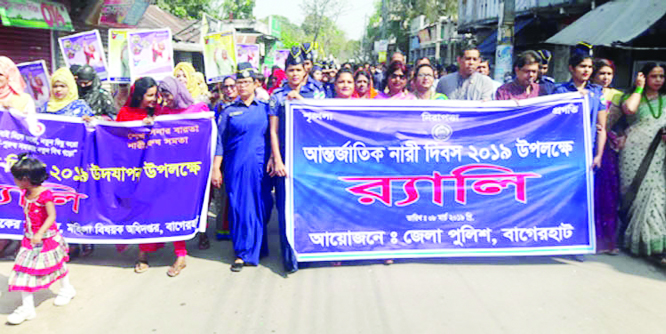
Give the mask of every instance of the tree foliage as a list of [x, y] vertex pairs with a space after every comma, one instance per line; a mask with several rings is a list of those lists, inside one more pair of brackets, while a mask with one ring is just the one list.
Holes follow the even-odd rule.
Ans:
[[386, 13], [383, 16], [381, 0], [376, 1], [376, 7], [374, 15], [370, 18], [366, 30], [366, 36], [369, 43], [365, 45], [366, 51], [371, 50], [373, 41], [382, 39], [382, 33], [385, 28], [385, 39], [395, 38], [397, 48], [403, 51], [407, 51], [409, 47], [409, 42], [410, 24], [413, 19], [421, 15], [425, 15], [427, 22], [436, 22], [442, 16], [457, 17], [458, 4], [458, 0], [385, 0]]
[[186, 19], [201, 19], [203, 12], [219, 19], [226, 19], [231, 16], [235, 19], [249, 19], [253, 18], [253, 11], [255, 4], [255, 0], [158, 0], [158, 6], [176, 16]]
[[335, 24], [340, 14], [347, 10], [347, 4], [346, 0], [303, 0], [301, 7], [308, 23], [308, 27], [313, 37], [313, 42], [317, 42], [319, 37], [326, 25]]
[[253, 14], [253, 10], [255, 6], [255, 0], [224, 0], [223, 5], [222, 3], [223, 18], [227, 18], [232, 17], [235, 19], [250, 19], [254, 18]]
[[165, 10], [178, 17], [186, 19], [200, 19], [203, 13], [211, 11], [213, 9], [211, 6], [211, 0], [158, 0], [157, 5], [161, 8]]
[[348, 40], [344, 32], [336, 25], [330, 11], [320, 17], [312, 13], [306, 16], [303, 22], [300, 26], [289, 21], [286, 17], [274, 15], [273, 18], [280, 21], [281, 27], [281, 34], [280, 39], [283, 45], [288, 48], [294, 46], [298, 46], [304, 42], [317, 42], [327, 55], [331, 55], [337, 59], [344, 60], [357, 56], [357, 50], [361, 50], [359, 41], [352, 41]]

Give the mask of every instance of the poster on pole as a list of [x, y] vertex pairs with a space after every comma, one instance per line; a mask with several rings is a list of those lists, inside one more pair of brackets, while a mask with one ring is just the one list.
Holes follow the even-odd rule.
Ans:
[[595, 252], [592, 152], [593, 145], [587, 97], [574, 93], [554, 95], [521, 101], [520, 107], [512, 101], [479, 102], [461, 101], [415, 101], [307, 100], [290, 103], [286, 112], [286, 167], [286, 215], [287, 237], [300, 261], [335, 261], [356, 259], [587, 254]]
[[275, 51], [274, 61], [274, 65], [278, 66], [284, 70], [286, 70], [285, 65], [290, 52], [290, 50], [286, 49], [279, 49]]
[[260, 50], [260, 46], [256, 44], [237, 44], [237, 63], [249, 62], [255, 69], [259, 70]]
[[221, 82], [227, 76], [234, 74], [236, 69], [237, 59], [235, 39], [235, 30], [221, 32], [210, 34], [204, 36], [204, 53], [205, 73], [207, 84]]
[[152, 77], [156, 80], [160, 80], [165, 77], [173, 74], [174, 66], [174, 62], [172, 40], [171, 30], [167, 28], [165, 29], [134, 31], [129, 31], [127, 35], [129, 54], [129, 64], [130, 74], [132, 81], [142, 77], [148, 76]]
[[238, 57], [238, 63], [243, 63], [247, 62], [251, 64], [255, 69], [259, 70], [259, 58], [261, 58], [259, 51], [259, 44], [236, 44], [236, 53]]
[[50, 80], [48, 71], [44, 60], [29, 62], [18, 64], [16, 64], [26, 84], [25, 93], [29, 94], [34, 99], [36, 110], [39, 113], [45, 112], [45, 106], [50, 97]]
[[131, 79], [129, 67], [129, 52], [127, 36], [129, 31], [120, 29], [110, 29], [108, 35], [108, 60], [109, 82], [114, 83], [130, 83]]
[[94, 68], [102, 81], [108, 80], [108, 72], [106, 64], [105, 54], [101, 38], [98, 30], [93, 30], [58, 38], [59, 45], [67, 67], [74, 65], [89, 65]]

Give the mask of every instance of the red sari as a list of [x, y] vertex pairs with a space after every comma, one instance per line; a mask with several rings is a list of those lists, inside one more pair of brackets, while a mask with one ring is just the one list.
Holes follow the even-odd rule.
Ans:
[[[134, 108], [129, 106], [130, 99], [129, 99], [125, 106], [121, 108], [117, 116], [116, 120], [117, 122], [132, 121], [138, 121], [142, 120], [148, 116], [148, 110], [140, 108]], [[148, 253], [157, 251], [159, 249], [164, 247], [164, 243], [153, 243], [151, 244], [140, 244], [139, 247], [140, 251]], [[184, 241], [175, 241], [174, 244], [174, 251], [175, 255], [179, 257], [187, 255], [186, 242]]]

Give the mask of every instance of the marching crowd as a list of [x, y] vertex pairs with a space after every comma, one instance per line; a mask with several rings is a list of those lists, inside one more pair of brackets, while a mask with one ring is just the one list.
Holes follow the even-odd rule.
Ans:
[[[178, 63], [172, 75], [159, 81], [149, 77], [140, 78], [130, 87], [117, 85], [113, 94], [104, 89], [95, 70], [89, 66], [60, 68], [51, 75], [51, 97], [41, 109], [24, 90], [26, 85], [12, 59], [0, 56], [0, 108], [26, 114], [41, 110], [45, 113], [81, 118], [88, 121], [94, 118], [118, 121], [142, 121], [148, 125], [153, 124], [155, 116], [213, 111], [219, 128], [211, 181], [215, 188], [225, 187], [226, 198], [215, 196], [222, 226], [217, 232], [218, 239], [232, 239], [236, 259], [230, 269], [237, 273], [247, 266], [256, 266], [262, 256], [267, 254], [267, 235], [265, 228], [274, 204], [278, 208], [281, 253], [285, 271], [290, 274], [298, 270], [298, 263], [286, 236], [285, 225], [285, 106], [287, 100], [337, 98], [343, 99], [454, 100], [516, 100], [569, 92], [581, 92], [589, 97], [594, 148], [596, 237], [598, 253], [618, 254], [621, 247], [633, 254], [647, 256], [666, 266], [666, 184], [664, 162], [666, 156], [664, 104], [664, 65], [648, 62], [640, 71], [631, 90], [623, 92], [612, 87], [615, 68], [612, 61], [593, 58], [591, 45], [579, 43], [572, 51], [569, 63], [571, 81], [559, 84], [547, 75], [552, 56], [547, 50], [525, 51], [514, 57], [514, 75], [503, 83], [492, 80], [488, 63], [474, 46], [465, 47], [458, 55], [457, 64], [444, 67], [432, 64], [428, 58], [419, 59], [411, 67], [400, 52], [393, 54], [388, 65], [316, 63], [311, 43], [291, 49], [284, 68], [274, 67], [267, 79], [248, 63], [239, 63], [235, 74], [212, 86], [206, 85], [204, 77], [190, 63]], [[7, 318], [10, 323], [20, 323], [35, 316], [32, 294], [60, 279], [63, 287], [54, 303], [65, 306], [76, 293], [69, 281], [65, 262], [71, 257], [88, 255], [93, 252], [93, 245], [67, 245], [55, 226], [56, 215], [51, 192], [40, 184], [47, 178], [46, 166], [34, 157], [22, 154], [11, 170], [17, 184], [27, 192], [25, 237], [20, 245], [9, 281], [9, 289], [23, 292], [23, 305]], [[174, 242], [176, 260], [166, 274], [176, 277], [186, 266], [187, 247], [184, 241]], [[148, 254], [162, 248], [163, 244], [142, 244], [134, 272], [141, 273], [149, 269]], [[199, 248], [206, 249], [210, 244], [205, 233], [199, 235]], [[10, 242], [3, 239], [0, 243], [0, 257], [4, 256]]]

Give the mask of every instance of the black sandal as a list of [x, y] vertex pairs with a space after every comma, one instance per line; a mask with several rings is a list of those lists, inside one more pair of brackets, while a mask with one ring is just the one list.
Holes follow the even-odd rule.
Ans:
[[68, 254], [71, 260], [72, 259], [78, 258], [81, 252], [81, 249], [79, 245], [70, 245], [69, 253]]
[[198, 248], [201, 250], [205, 250], [210, 248], [210, 243], [209, 239], [205, 233], [200, 233], [199, 235], [199, 239]]
[[1, 241], [6, 241], [6, 243], [0, 250], [0, 258], [2, 258], [6, 256], [8, 254], [5, 254], [6, 250], [12, 245], [13, 241], [11, 240], [3, 240]]
[[82, 246], [82, 250], [80, 255], [83, 257], [84, 257], [88, 256], [92, 254], [94, 250], [94, 245], [90, 244], [85, 244], [83, 245]]
[[245, 262], [235, 262], [231, 265], [230, 270], [233, 272], [240, 272], [243, 268], [245, 264], [243, 263]]

